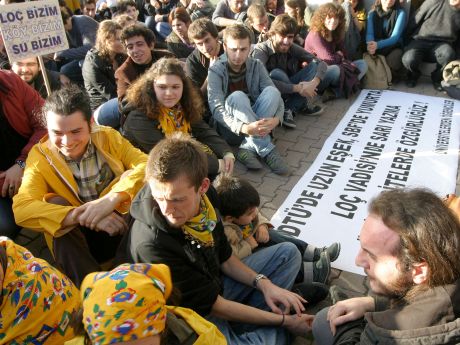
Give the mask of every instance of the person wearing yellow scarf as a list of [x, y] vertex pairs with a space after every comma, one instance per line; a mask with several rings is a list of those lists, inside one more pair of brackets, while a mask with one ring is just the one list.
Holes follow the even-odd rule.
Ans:
[[[171, 306], [166, 306], [166, 301], [171, 294], [172, 286], [170, 271], [167, 265], [160, 264], [123, 264], [108, 272], [97, 272], [89, 274], [84, 280], [81, 287], [81, 293], [83, 312], [83, 324], [92, 345], [121, 344], [128, 342], [133, 345], [137, 343], [155, 345], [161, 342], [161, 335], [168, 326], [169, 320], [174, 320], [170, 330], [166, 335], [175, 334], [176, 325], [184, 321], [195, 339], [194, 344], [198, 345], [225, 344], [225, 339], [216, 327], [202, 318], [190, 309]], [[81, 337], [65, 344], [83, 344]]]
[[25, 248], [4, 237], [0, 237], [0, 282], [2, 288], [0, 298], [0, 344], [33, 344], [60, 345], [74, 337], [74, 331], [70, 324], [73, 312], [79, 309], [80, 304], [79, 291], [68, 278], [44, 260], [35, 257]]
[[122, 129], [123, 135], [135, 146], [147, 153], [162, 139], [176, 132], [186, 133], [197, 140], [207, 154], [209, 175], [212, 179], [219, 173], [233, 174], [234, 155], [231, 148], [221, 136], [203, 120], [205, 109], [202, 97], [186, 75], [180, 61], [174, 58], [161, 58], [150, 69], [131, 86], [127, 94], [128, 104], [124, 107], [123, 111], [127, 116]]

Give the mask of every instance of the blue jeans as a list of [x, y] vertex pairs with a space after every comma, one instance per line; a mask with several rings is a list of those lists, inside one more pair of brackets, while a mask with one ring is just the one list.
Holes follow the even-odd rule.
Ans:
[[[291, 289], [301, 264], [301, 256], [296, 246], [291, 243], [283, 243], [261, 250], [243, 259], [244, 263], [256, 272], [261, 273], [268, 277], [274, 284], [286, 289]], [[228, 343], [234, 345], [282, 345], [287, 343], [288, 337], [287, 331], [283, 328], [243, 324], [228, 321], [212, 316], [206, 317], [210, 322], [214, 323], [225, 336]], [[222, 279], [223, 285], [223, 298], [268, 311], [270, 310], [265, 301], [263, 294], [251, 286], [244, 285], [228, 277], [224, 276]]]
[[0, 197], [0, 236], [6, 236], [12, 239], [14, 239], [22, 228], [16, 225], [12, 209], [12, 199], [7, 197]]
[[94, 112], [94, 118], [97, 124], [111, 127], [117, 130], [120, 126], [120, 114], [118, 106], [118, 98], [114, 98], [100, 105]]
[[[273, 118], [277, 112], [279, 108], [283, 106], [279, 91], [273, 86], [268, 86], [261, 93], [254, 104], [252, 106], [248, 96], [243, 91], [236, 91], [229, 95], [225, 103], [225, 109], [231, 116], [247, 124], [257, 121], [263, 118]], [[264, 157], [270, 153], [275, 147], [271, 140], [270, 134], [263, 137], [255, 136], [246, 136], [240, 145], [240, 148], [251, 150], [256, 152], [259, 156]]]
[[[318, 63], [314, 62], [310, 62], [305, 68], [303, 68], [290, 78], [284, 70], [278, 68], [274, 69], [270, 72], [270, 76], [273, 80], [277, 80], [288, 83], [297, 84], [303, 81], [310, 81], [316, 76], [317, 68]], [[282, 95], [285, 100], [285, 104], [286, 108], [291, 110], [294, 112], [300, 111], [306, 108], [308, 100], [304, 97], [297, 93], [295, 93]], [[329, 86], [332, 80], [331, 80], [330, 76], [326, 74], [318, 86], [318, 92], [321, 93]]]
[[159, 36], [164, 40], [172, 32], [172, 28], [170, 24], [166, 22], [157, 22], [155, 25], [155, 29]]

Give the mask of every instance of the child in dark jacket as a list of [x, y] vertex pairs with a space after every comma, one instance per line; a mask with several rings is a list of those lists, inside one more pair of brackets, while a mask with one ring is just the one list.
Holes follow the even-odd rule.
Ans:
[[301, 240], [274, 229], [267, 219], [259, 213], [260, 198], [256, 189], [247, 181], [237, 177], [220, 176], [215, 180], [215, 185], [219, 198], [225, 233], [235, 255], [241, 259], [250, 255], [259, 248], [274, 245], [283, 242], [290, 242], [296, 245], [302, 255], [303, 263], [296, 281], [308, 283], [313, 282], [325, 283], [329, 277], [330, 269], [330, 262], [336, 260], [340, 252], [340, 243], [333, 243], [328, 247], [318, 248]]

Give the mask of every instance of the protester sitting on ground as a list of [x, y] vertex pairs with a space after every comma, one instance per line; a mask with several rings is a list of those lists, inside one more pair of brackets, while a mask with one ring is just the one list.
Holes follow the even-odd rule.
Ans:
[[136, 21], [136, 23], [142, 25], [146, 25], [141, 21], [139, 21], [139, 11], [134, 0], [118, 0], [117, 3], [117, 10], [115, 15], [121, 15], [125, 14], [129, 15], [132, 19]]
[[309, 29], [304, 20], [306, 5], [305, 0], [286, 0], [285, 3], [285, 13], [296, 20], [298, 31], [294, 38], [294, 43], [299, 44], [297, 45], [303, 46]]
[[221, 175], [217, 178], [214, 184], [219, 198], [220, 210], [223, 220], [225, 234], [232, 248], [233, 254], [242, 259], [261, 248], [268, 247], [279, 243], [290, 242], [296, 245], [302, 256], [302, 264], [296, 281], [309, 283], [314, 282], [327, 283], [330, 271], [330, 263], [336, 260], [340, 253], [340, 243], [333, 243], [328, 247], [318, 248], [297, 238], [276, 230], [263, 215], [259, 212], [260, 200], [259, 194], [249, 181], [241, 178]]
[[285, 13], [284, 8], [284, 1], [282, 0], [266, 0], [262, 2], [265, 4], [265, 8], [267, 12], [275, 16]]
[[21, 184], [25, 166], [25, 162], [28, 154], [33, 145], [39, 141], [41, 137], [46, 134], [46, 129], [41, 125], [38, 113], [40, 111], [44, 101], [37, 92], [14, 73], [10, 71], [0, 70], [0, 146], [2, 150], [0, 170], [0, 235], [14, 239], [22, 228], [16, 225], [12, 209], [12, 198], [18, 191]]
[[181, 7], [177, 7], [170, 12], [169, 18], [169, 22], [172, 28], [172, 32], [166, 39], [167, 46], [169, 51], [174, 54], [177, 58], [184, 59], [188, 57], [192, 52], [195, 48], [193, 42], [189, 39], [188, 34], [188, 29], [191, 23], [190, 17], [185, 8]]
[[361, 247], [355, 259], [356, 265], [363, 268], [368, 277], [373, 297], [368, 296], [342, 300], [317, 314], [313, 326], [313, 333], [316, 344], [415, 344], [419, 343], [434, 344], [457, 344], [460, 334], [460, 311], [459, 307], [460, 291], [460, 227], [457, 217], [448, 209], [440, 199], [431, 192], [420, 189], [398, 189], [383, 192], [369, 204], [369, 214], [364, 223], [359, 238]]
[[436, 90], [442, 90], [441, 82], [443, 69], [449, 62], [456, 59], [456, 53], [453, 44], [459, 39], [460, 25], [460, 0], [425, 0], [415, 14], [410, 17], [406, 31], [406, 37], [411, 40], [406, 44], [402, 60], [404, 67], [408, 70], [407, 83], [407, 87], [415, 87], [418, 79], [421, 75], [420, 68], [422, 61], [435, 62], [436, 66], [435, 70], [431, 73], [431, 79]]
[[196, 47], [194, 51], [189, 56], [186, 61], [186, 66], [187, 74], [195, 85], [200, 88], [203, 95], [207, 95], [207, 80], [209, 67], [216, 62], [219, 56], [224, 53], [223, 45], [218, 41], [218, 31], [215, 25], [207, 18], [202, 18], [192, 22], [189, 28], [188, 33], [189, 38], [193, 41]]
[[250, 32], [251, 36], [251, 44], [256, 44], [264, 41], [268, 39], [268, 31], [270, 28], [272, 22], [274, 21], [275, 17], [274, 15], [267, 13], [263, 5], [258, 3], [254, 3], [249, 6], [247, 13], [247, 18], [244, 22]]
[[367, 50], [370, 55], [379, 54], [385, 56], [386, 61], [391, 69], [393, 80], [399, 77], [403, 72], [403, 67], [401, 58], [403, 53], [402, 48], [403, 46], [402, 37], [406, 20], [406, 14], [399, 1], [395, 0], [376, 0], [373, 10], [369, 13], [366, 36]]
[[[178, 289], [182, 296], [180, 305], [194, 310], [216, 325], [226, 338], [228, 344], [240, 344], [250, 338], [253, 344], [286, 344], [286, 330], [298, 335], [307, 333], [312, 317], [301, 313], [304, 309], [305, 299], [313, 303], [324, 297], [324, 289], [307, 284], [300, 284], [294, 288], [304, 294], [304, 298], [287, 290], [292, 288], [301, 263], [300, 253], [292, 243], [282, 243], [259, 251], [241, 261], [235, 256], [225, 236], [222, 223], [215, 208], [215, 190], [211, 189], [207, 169], [207, 158], [199, 143], [189, 137], [178, 133], [159, 142], [150, 153], [146, 171], [146, 184], [136, 197], [132, 207], [133, 222], [127, 243], [128, 252], [135, 262], [162, 263], [170, 267], [174, 286]], [[290, 315], [291, 307], [296, 314]]]
[[146, 4], [146, 9], [149, 15], [146, 19], [146, 24], [150, 29], [154, 28], [155, 33], [163, 40], [171, 33], [172, 29], [169, 23], [169, 14], [172, 10], [178, 6], [179, 0], [152, 0]]
[[112, 18], [113, 20], [114, 21], [122, 27], [122, 30], [127, 27], [133, 25], [137, 23], [137, 21], [133, 19], [133, 18], [126, 14], [117, 14]]
[[[24, 81], [34, 88], [39, 93], [42, 98], [47, 98], [48, 94], [43, 77], [39, 63], [36, 57], [32, 57], [16, 61], [12, 63], [11, 70], [16, 74]], [[65, 75], [58, 72], [45, 69], [47, 77], [50, 87], [51, 91], [57, 90], [71, 82]]]
[[192, 22], [198, 19], [202, 18], [206, 18], [211, 19], [213, 13], [215, 9], [212, 4], [209, 0], [190, 0], [186, 8], [191, 18]]
[[123, 264], [108, 272], [97, 272], [89, 274], [84, 280], [81, 287], [82, 308], [77, 319], [80, 323], [81, 333], [79, 344], [83, 345], [85, 341], [90, 344], [123, 344], [136, 345], [147, 344], [151, 345], [166, 344], [197, 344], [222, 345], [226, 344], [225, 338], [214, 325], [190, 309], [166, 304], [170, 304], [170, 299], [178, 299], [174, 295], [170, 271], [166, 265], [140, 263], [138, 264]]
[[334, 97], [347, 97], [359, 89], [359, 80], [361, 80], [367, 71], [367, 64], [363, 59], [352, 61], [347, 60], [347, 55], [344, 49], [345, 17], [345, 13], [343, 9], [340, 5], [333, 3], [327, 3], [320, 6], [315, 12], [313, 16], [310, 31], [305, 42], [305, 50], [314, 54], [323, 61], [329, 65], [327, 72], [331, 79], [330, 85], [334, 92], [330, 94], [329, 98], [323, 98], [323, 102]]
[[88, 95], [76, 86], [72, 85], [55, 92], [48, 97], [43, 108], [43, 115], [49, 133], [35, 145], [29, 153], [22, 183], [18, 193], [13, 200], [13, 211], [18, 225], [40, 232], [44, 232], [47, 243], [59, 268], [78, 286], [86, 274], [100, 270], [100, 263], [106, 262], [114, 257], [122, 235], [127, 229], [126, 219], [131, 201], [143, 183], [146, 155], [134, 147], [114, 129], [92, 124], [92, 114]]
[[212, 16], [212, 22], [219, 28], [224, 28], [231, 25], [238, 23], [243, 23], [246, 18], [246, 13], [248, 6], [244, 0], [220, 0], [217, 3], [216, 8]]
[[69, 279], [59, 271], [44, 260], [34, 257], [27, 249], [22, 247], [5, 237], [0, 237], [0, 309], [1, 319], [0, 336], [2, 344], [29, 344], [40, 339], [42, 344], [61, 344], [74, 337], [74, 331], [70, 324], [72, 315], [80, 306], [79, 291]]
[[163, 58], [158, 61], [140, 78], [129, 89], [126, 99], [128, 103], [123, 113], [128, 114], [123, 126], [123, 134], [134, 146], [138, 147], [144, 152], [148, 153], [160, 140], [174, 132], [178, 131], [190, 134], [200, 142], [207, 153], [209, 175], [214, 178], [219, 172], [231, 174], [233, 170], [234, 156], [231, 149], [227, 144], [202, 118], [204, 110], [202, 99], [186, 75], [180, 62], [175, 58]]
[[106, 20], [101, 22], [97, 33], [96, 46], [87, 53], [82, 70], [86, 90], [90, 98], [90, 102], [91, 108], [94, 112], [94, 118], [97, 124], [118, 128], [120, 124], [120, 116], [118, 108], [117, 89], [114, 73], [117, 68], [122, 65], [126, 58], [124, 46], [121, 41], [121, 35], [122, 27], [112, 20]]
[[239, 145], [237, 159], [249, 169], [254, 170], [263, 169], [258, 159], [260, 157], [275, 174], [285, 175], [289, 173], [289, 169], [272, 142], [270, 135], [275, 127], [282, 121], [284, 106], [280, 93], [275, 87], [262, 63], [255, 59], [249, 57], [251, 44], [249, 32], [244, 25], [235, 24], [226, 28], [223, 35], [224, 41], [225, 55], [210, 67], [208, 77], [208, 100], [213, 120], [217, 123], [219, 133], [232, 145]]
[[164, 54], [154, 50], [155, 42], [155, 37], [152, 31], [143, 25], [137, 24], [124, 28], [121, 37], [122, 42], [126, 48], [126, 50], [128, 57], [124, 63], [115, 71], [115, 77], [117, 85], [117, 95], [120, 109], [128, 88], [131, 84], [149, 68]]
[[62, 8], [61, 11], [61, 15], [64, 25], [69, 46], [69, 48], [55, 53], [54, 60], [58, 62], [61, 73], [67, 76], [71, 81], [80, 85], [84, 85], [81, 68], [87, 52], [95, 45], [97, 32], [99, 23], [90, 17], [85, 15], [72, 15], [66, 10]]
[[286, 14], [282, 14], [277, 16], [270, 29], [269, 33], [270, 39], [256, 45], [251, 56], [261, 61], [267, 69], [271, 78], [285, 100], [285, 108], [283, 125], [290, 128], [297, 127], [292, 116], [298, 114], [313, 116], [322, 113], [323, 109], [318, 105], [313, 105], [312, 100], [318, 92], [322, 92], [325, 88], [329, 86], [330, 80], [326, 74], [327, 66], [324, 62], [316, 60], [314, 55], [307, 52], [299, 46], [292, 43], [297, 32], [297, 24], [295, 19]]
[[367, 16], [366, 10], [363, 4], [364, 0], [338, 0], [345, 12], [345, 24], [344, 45], [344, 49], [347, 53], [348, 58], [353, 61], [354, 60], [361, 59], [364, 50], [364, 40]]

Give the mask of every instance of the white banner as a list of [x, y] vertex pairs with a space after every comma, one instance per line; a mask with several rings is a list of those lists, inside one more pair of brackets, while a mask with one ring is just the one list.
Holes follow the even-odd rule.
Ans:
[[59, 4], [57, 0], [45, 0], [43, 1], [33, 1], [22, 3], [17, 3], [0, 6], [0, 26], [5, 47], [10, 61], [15, 62], [30, 57], [48, 54], [64, 50], [68, 48], [68, 44], [62, 19]]
[[334, 267], [351, 272], [363, 274], [363, 270], [355, 266], [354, 259], [359, 249], [358, 236], [363, 222], [367, 214], [367, 202], [382, 190], [404, 187], [428, 187], [440, 196], [455, 192], [458, 161], [460, 102], [452, 99], [447, 99], [393, 91], [363, 90], [324, 145], [316, 160], [294, 188], [270, 221], [277, 228], [316, 246], [324, 246], [339, 241], [342, 246], [341, 254]]

